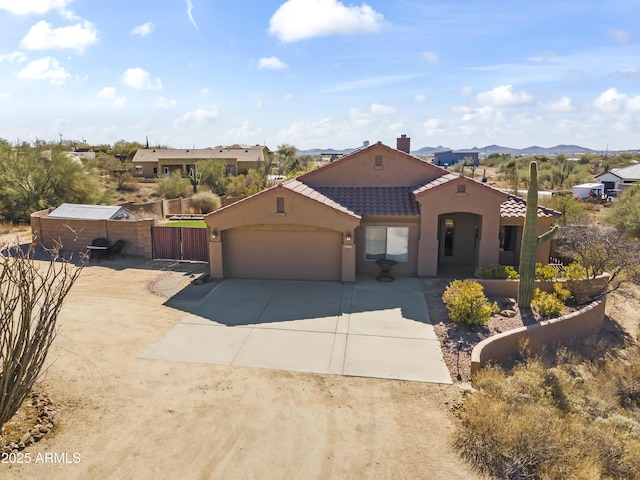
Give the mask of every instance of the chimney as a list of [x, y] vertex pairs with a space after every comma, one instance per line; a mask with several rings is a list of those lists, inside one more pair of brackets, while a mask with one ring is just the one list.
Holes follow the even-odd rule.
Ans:
[[410, 154], [410, 140], [412, 140], [405, 135], [407, 134], [401, 134], [401, 135], [397, 140], [397, 150]]

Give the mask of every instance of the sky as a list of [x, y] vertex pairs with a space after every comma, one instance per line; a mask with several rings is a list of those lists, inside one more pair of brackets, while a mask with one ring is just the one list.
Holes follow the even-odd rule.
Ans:
[[42, 140], [84, 140], [90, 144], [112, 143], [121, 139], [177, 148], [198, 148], [236, 144], [293, 145], [299, 149], [324, 148], [352, 148], [379, 141], [393, 147], [399, 134], [410, 136], [412, 151], [425, 146], [464, 149], [495, 144], [515, 148], [574, 144], [600, 151], [640, 149], [640, 2], [636, 0], [522, 0], [514, 3], [501, 0], [370, 0], [366, 2], [330, 0], [107, 0], [0, 0], [0, 137], [12, 142]]

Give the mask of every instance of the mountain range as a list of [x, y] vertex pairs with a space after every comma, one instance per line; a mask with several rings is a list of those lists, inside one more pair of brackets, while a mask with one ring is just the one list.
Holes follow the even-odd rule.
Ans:
[[[475, 147], [467, 149], [461, 149], [459, 151], [478, 152], [487, 156], [495, 153], [508, 154], [515, 156], [546, 155], [558, 155], [577, 156], [589, 153], [602, 154], [606, 152], [598, 151], [576, 145], [557, 145], [553, 147], [547, 147], [532, 146], [520, 149], [507, 147], [496, 145], [489, 145], [484, 147]], [[345, 155], [362, 148], [362, 147], [348, 149], [338, 150], [330, 148], [324, 149], [317, 148], [297, 151], [298, 155], [305, 156], [305, 155], [314, 156], [325, 154], [341, 154]], [[415, 156], [430, 156], [437, 152], [445, 151], [454, 149], [443, 146], [431, 147], [427, 146], [416, 150], [411, 150], [411, 154]], [[640, 153], [640, 149], [634, 150], [627, 150], [624, 152], [636, 153]], [[607, 152], [611, 154], [621, 153], [622, 152]]]

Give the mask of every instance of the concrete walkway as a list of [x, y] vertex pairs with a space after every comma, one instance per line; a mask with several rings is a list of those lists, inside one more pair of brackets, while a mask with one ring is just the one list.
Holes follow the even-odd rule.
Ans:
[[206, 296], [191, 313], [159, 342], [142, 354], [144, 358], [244, 366], [440, 383], [451, 383], [450, 374], [442, 358], [439, 342], [429, 321], [428, 311], [418, 278], [399, 278], [389, 283], [378, 282], [372, 278], [359, 278], [355, 285], [331, 282], [242, 280], [224, 280]]

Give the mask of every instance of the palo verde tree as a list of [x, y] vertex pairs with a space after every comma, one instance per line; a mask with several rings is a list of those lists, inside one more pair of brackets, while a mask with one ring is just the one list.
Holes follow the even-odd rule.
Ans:
[[34, 260], [30, 251], [25, 253], [18, 247], [9, 248], [5, 245], [0, 253], [0, 432], [5, 423], [14, 415], [26, 397], [31, 391], [44, 365], [48, 351], [57, 333], [56, 323], [65, 298], [81, 272], [82, 267], [60, 258], [53, 252], [50, 260], [46, 265]]
[[519, 307], [530, 308], [534, 292], [535, 271], [536, 257], [536, 250], [539, 243], [550, 240], [556, 233], [558, 229], [557, 225], [543, 235], [538, 236], [538, 194], [537, 171], [537, 163], [533, 160], [530, 164], [530, 177], [529, 186], [527, 194], [527, 206], [522, 237], [519, 270], [520, 278], [518, 296], [518, 303]]

